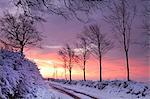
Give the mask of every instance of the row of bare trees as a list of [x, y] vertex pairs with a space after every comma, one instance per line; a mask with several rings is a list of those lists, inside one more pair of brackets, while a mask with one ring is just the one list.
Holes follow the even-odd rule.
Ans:
[[[137, 42], [136, 39], [134, 42], [133, 40], [135, 33], [134, 29], [135, 23], [135, 19], [137, 15], [137, 9], [136, 2], [133, 0], [134, 1], [126, 0], [116, 0], [108, 2], [108, 6], [106, 3], [106, 7], [108, 10], [108, 14], [107, 12], [104, 16], [105, 21], [111, 25], [116, 40], [118, 44], [122, 45], [120, 46], [125, 56], [126, 66], [127, 75], [126, 76], [128, 81], [130, 81], [130, 70], [129, 55], [129, 51], [131, 48], [133, 44]], [[100, 71], [100, 81], [102, 81], [102, 59], [103, 55], [113, 48], [114, 42], [113, 42], [107, 38], [106, 39], [107, 35], [102, 33], [101, 30], [101, 28], [96, 25], [90, 25], [90, 26], [85, 28], [85, 30], [79, 37], [80, 41], [81, 41], [78, 48], [80, 48], [82, 49], [82, 53], [79, 57], [83, 64], [83, 68], [84, 80], [86, 80], [85, 75], [85, 68], [86, 62], [89, 58], [89, 54], [93, 53], [96, 56], [99, 61]], [[143, 29], [147, 35], [148, 42], [148, 44], [146, 40], [146, 47], [147, 45], [149, 50], [149, 41], [150, 21], [149, 23], [150, 17], [150, 8], [149, 6], [150, 2], [148, 1], [137, 1], [143, 3], [144, 3], [144, 10], [142, 15], [144, 20], [143, 21], [143, 26], [141, 23], [142, 28], [140, 29]]]
[[83, 71], [83, 77], [85, 81], [86, 79], [86, 73], [85, 75], [86, 69], [86, 63], [89, 58], [90, 54], [93, 53], [95, 55], [99, 62], [100, 72], [100, 81], [102, 81], [102, 59], [103, 55], [107, 53], [113, 46], [113, 44], [111, 40], [110, 41], [106, 35], [107, 34], [102, 33], [101, 28], [96, 24], [85, 27], [85, 29], [82, 33], [78, 35], [79, 42], [76, 45], [78, 46], [75, 48], [71, 48], [67, 43], [65, 47], [59, 50], [59, 55], [61, 56], [64, 63], [65, 72], [67, 67], [68, 68], [70, 77], [70, 81], [72, 80], [71, 77], [71, 73], [73, 66], [73, 64], [76, 65], [78, 65], [73, 63], [77, 63], [80, 63]]
[[[106, 16], [105, 15], [105, 20], [110, 24], [111, 24], [117, 38], [117, 41], [121, 44], [121, 48], [123, 49], [125, 56], [127, 72], [127, 78], [128, 82], [130, 80], [129, 57], [129, 49], [131, 45], [132, 41], [131, 43], [132, 36], [130, 35], [133, 33], [132, 29], [133, 29], [132, 25], [134, 24], [134, 20], [136, 13], [136, 6], [134, 5], [128, 4], [131, 3], [127, 0], [121, 0], [117, 2], [113, 2], [113, 1], [110, 3], [112, 4], [107, 7], [109, 10], [110, 15]], [[86, 61], [88, 58], [88, 51], [91, 52], [96, 56], [99, 61], [100, 73], [100, 81], [102, 81], [102, 59], [103, 55], [107, 53], [113, 46], [113, 42], [107, 38], [106, 34], [103, 34], [99, 26], [97, 25], [90, 25], [90, 26], [85, 28], [85, 30], [80, 36], [81, 44], [80, 48], [83, 49], [83, 54], [82, 58], [83, 62], [83, 71], [85, 72], [85, 67]], [[84, 72], [84, 75], [85, 77], [85, 73]], [[90, 48], [90, 51], [89, 50]], [[84, 79], [85, 81], [85, 78]]]

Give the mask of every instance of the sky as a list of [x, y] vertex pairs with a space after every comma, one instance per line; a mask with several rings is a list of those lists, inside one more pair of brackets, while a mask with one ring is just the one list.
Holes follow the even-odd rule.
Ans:
[[[36, 63], [43, 77], [47, 78], [49, 77], [60, 78], [64, 78], [64, 70], [62, 66], [63, 62], [60, 60], [60, 56], [57, 53], [60, 48], [64, 46], [65, 43], [68, 43], [72, 45], [79, 40], [76, 39], [77, 34], [79, 34], [83, 29], [83, 27], [88, 25], [89, 24], [95, 23], [101, 25], [104, 33], [107, 33], [110, 38], [113, 38], [113, 34], [109, 24], [105, 22], [104, 21], [102, 16], [100, 12], [97, 12], [90, 17], [94, 20], [92, 20], [88, 23], [86, 24], [73, 19], [71, 20], [66, 20], [60, 16], [54, 15], [45, 15], [46, 22], [42, 23], [37, 26], [38, 30], [42, 32], [43, 37], [43, 41], [41, 43], [42, 48], [29, 48], [25, 49], [25, 53], [26, 57], [30, 59]], [[102, 63], [102, 67], [103, 79], [111, 80], [116, 79], [126, 79], [126, 72], [125, 57], [123, 52], [122, 49], [115, 45], [115, 47], [104, 56]], [[150, 81], [150, 69], [148, 57], [148, 51], [142, 46], [136, 45], [132, 45], [130, 52], [129, 50], [129, 55], [130, 71], [131, 79], [139, 81]], [[92, 80], [98, 80], [99, 78], [99, 67], [97, 59], [93, 56], [91, 56], [87, 63], [86, 74], [87, 79]], [[146, 39], [143, 33], [142, 29], [138, 28], [140, 27], [139, 23], [142, 21], [137, 20], [141, 17], [140, 13], [137, 17], [135, 24], [136, 24], [133, 30], [136, 35], [137, 36], [133, 36], [134, 40], [136, 37], [137, 41], [142, 41]], [[8, 0], [0, 0], [0, 14], [1, 16], [3, 11], [8, 10], [12, 13], [15, 13], [19, 10], [12, 6], [11, 2], [8, 2]], [[75, 79], [83, 79], [83, 73], [81, 68], [79, 64], [75, 64], [73, 67], [72, 74], [72, 78]]]

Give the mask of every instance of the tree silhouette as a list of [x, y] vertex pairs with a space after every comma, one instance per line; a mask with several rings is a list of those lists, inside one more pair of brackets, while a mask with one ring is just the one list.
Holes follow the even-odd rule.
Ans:
[[71, 48], [69, 44], [66, 44], [65, 47], [64, 46], [61, 50], [61, 52], [60, 56], [63, 52], [64, 57], [65, 55], [67, 67], [69, 72], [69, 77], [71, 83], [72, 80], [72, 70], [74, 63], [77, 63], [79, 58], [78, 57], [75, 52], [73, 48]]
[[127, 78], [128, 82], [130, 80], [130, 76], [129, 61], [129, 49], [131, 45], [131, 41], [132, 37], [131, 38], [132, 31], [132, 27], [136, 12], [136, 6], [127, 0], [116, 0], [118, 1], [114, 1], [108, 6], [110, 13], [111, 14], [105, 17], [109, 24], [111, 23], [113, 27], [113, 29], [116, 34], [117, 35], [115, 35], [117, 39], [121, 45], [121, 47], [123, 50], [125, 54], [126, 61], [127, 73]]
[[85, 82], [86, 80], [86, 65], [87, 61], [89, 58], [90, 54], [89, 45], [86, 38], [81, 34], [78, 35], [79, 42], [77, 43], [77, 47], [79, 54], [78, 53], [79, 59], [81, 62], [81, 67], [83, 71], [83, 78]]
[[113, 43], [108, 39], [107, 40], [106, 34], [102, 34], [100, 27], [97, 26], [99, 25], [94, 24], [96, 25], [91, 25], [85, 28], [84, 35], [89, 43], [90, 45], [90, 47], [92, 51], [98, 59], [99, 60], [100, 72], [100, 81], [102, 81], [102, 58], [104, 55], [105, 54], [113, 47]]
[[63, 66], [65, 73], [65, 78], [67, 81], [67, 76], [66, 72], [67, 66], [67, 56], [65, 50], [66, 49], [61, 49], [58, 51], [58, 55], [62, 56], [61, 57], [62, 62], [63, 60]]
[[[143, 14], [143, 18], [145, 18], [143, 19], [143, 26], [142, 27], [144, 29], [144, 31], [147, 37], [146, 41], [144, 45], [146, 46], [146, 48], [148, 48], [149, 49], [150, 43], [149, 43], [149, 37], [150, 37], [150, 7], [149, 4], [150, 4], [150, 1], [143, 1], [144, 4], [143, 5], [144, 6], [144, 10], [142, 14]], [[147, 40], [148, 39], [148, 41]], [[143, 44], [142, 45], [143, 45]]]
[[15, 16], [11, 14], [7, 13], [5, 13], [3, 17], [0, 20], [0, 29], [1, 33], [0, 34], [2, 38], [0, 39], [4, 42], [6, 42], [6, 44], [16, 49], [19, 49], [22, 54], [23, 54], [24, 48], [30, 46], [35, 46], [42, 40], [40, 32], [38, 32], [35, 26], [35, 22], [30, 18], [21, 14], [19, 16]]

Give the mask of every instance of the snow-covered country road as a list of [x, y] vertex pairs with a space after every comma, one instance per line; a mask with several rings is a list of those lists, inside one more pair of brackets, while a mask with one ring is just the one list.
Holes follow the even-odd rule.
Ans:
[[126, 81], [121, 81], [117, 80], [111, 81], [105, 81], [101, 82], [93, 81], [85, 81], [87, 82], [81, 81], [72, 81], [71, 83], [67, 81], [63, 80], [58, 80], [52, 81], [46, 81], [51, 90], [55, 93], [56, 93], [55, 96], [60, 96], [60, 98], [55, 98], [58, 99], [150, 99], [150, 88], [149, 84], [137, 82], [131, 81], [130, 82]]
[[70, 97], [77, 99], [81, 99], [79, 97], [71, 93], [69, 93], [69, 92], [64, 90], [64, 89], [56, 87], [55, 85], [50, 84], [50, 88], [51, 87], [56, 90], [67, 95], [72, 96]]
[[74, 89], [64, 87], [64, 86], [59, 85], [55, 83], [56, 84], [52, 83], [49, 83], [49, 86], [55, 90], [67, 95], [73, 98], [74, 99], [100, 99], [94, 96], [92, 96], [88, 94], [74, 90]]

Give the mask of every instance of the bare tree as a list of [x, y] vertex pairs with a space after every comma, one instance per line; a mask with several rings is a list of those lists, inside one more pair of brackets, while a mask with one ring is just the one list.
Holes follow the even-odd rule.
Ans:
[[97, 57], [99, 61], [100, 71], [100, 81], [102, 81], [102, 58], [104, 55], [105, 54], [113, 47], [113, 43], [108, 39], [107, 39], [105, 34], [102, 34], [100, 27], [97, 26], [99, 25], [90, 25], [90, 26], [85, 28], [85, 30], [84, 34], [90, 45], [90, 47], [93, 52]]
[[64, 48], [62, 48], [63, 54], [65, 54], [67, 60], [66, 64], [67, 62], [67, 66], [69, 73], [69, 77], [71, 83], [72, 80], [72, 70], [74, 63], [77, 63], [78, 61], [78, 57], [75, 52], [73, 48], [70, 47], [70, 45], [66, 44]]
[[127, 74], [127, 78], [128, 82], [130, 79], [129, 62], [129, 50], [131, 43], [132, 36], [131, 38], [132, 31], [132, 27], [136, 12], [136, 5], [133, 4], [133, 1], [129, 2], [129, 0], [116, 0], [112, 1], [112, 2], [111, 6], [108, 6], [110, 13], [110, 15], [106, 16], [106, 21], [108, 21], [108, 23], [111, 23], [113, 27], [114, 32], [116, 33], [115, 35], [117, 39], [121, 45], [121, 47], [124, 51], [126, 59]]
[[85, 82], [86, 80], [86, 63], [89, 58], [90, 54], [89, 45], [86, 38], [82, 36], [84, 35], [81, 34], [79, 35], [78, 36], [79, 42], [77, 43], [77, 47], [79, 54], [80, 55], [78, 55], [81, 62], [81, 67], [83, 71], [83, 78]]
[[146, 47], [148, 47], [149, 50], [150, 42], [149, 44], [150, 30], [150, 8], [149, 4], [150, 6], [150, 1], [146, 0], [148, 1], [144, 0], [146, 1], [143, 1], [144, 10], [142, 14], [145, 16], [143, 16], [144, 20], [143, 18], [143, 24], [142, 28], [143, 28], [145, 33], [148, 38], [147, 37], [148, 41], [147, 43], [147, 39], [145, 43]]
[[12, 46], [14, 48], [19, 49], [22, 54], [23, 54], [24, 48], [30, 46], [35, 46], [39, 43], [38, 42], [42, 40], [41, 37], [40, 32], [38, 32], [35, 26], [35, 21], [34, 21], [28, 17], [20, 14], [21, 15], [15, 16], [14, 15], [7, 13], [6, 12], [2, 18], [0, 18], [0, 28], [1, 34], [0, 32], [1, 38], [5, 43], [6, 41], [6, 44]]
[[58, 53], [61, 57], [61, 59], [63, 62], [63, 66], [65, 74], [65, 78], [67, 81], [67, 76], [66, 72], [67, 66], [67, 56], [65, 50], [66, 49], [60, 49], [58, 52]]

